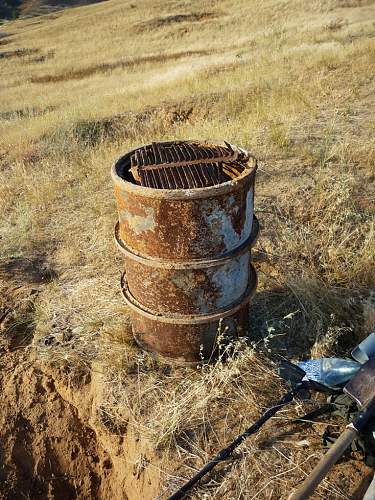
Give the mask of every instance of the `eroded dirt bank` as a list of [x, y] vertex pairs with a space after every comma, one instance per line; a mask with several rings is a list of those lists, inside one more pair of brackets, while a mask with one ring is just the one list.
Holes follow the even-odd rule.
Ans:
[[73, 381], [39, 363], [32, 363], [33, 352], [27, 348], [5, 351], [3, 347], [0, 375], [1, 405], [0, 426], [0, 464], [1, 499], [27, 498], [50, 499], [91, 498], [123, 498], [127, 499], [152, 498], [156, 496], [159, 483], [159, 472], [147, 466], [149, 450], [146, 443], [134, 437], [130, 429], [125, 431], [123, 436], [117, 435], [106, 428], [94, 410], [100, 393], [100, 375], [93, 378], [84, 374], [80, 381], [80, 387]]
[[[154, 498], [159, 488], [159, 469], [149, 466], [149, 462], [157, 463], [158, 459], [152, 452], [146, 441], [134, 436], [131, 428], [113, 429], [108, 418], [103, 419], [99, 412], [103, 387], [100, 367], [78, 373], [73, 377], [71, 373], [51, 368], [49, 363], [36, 360], [32, 344], [33, 336], [33, 310], [40, 288], [47, 279], [46, 273], [30, 273], [25, 265], [19, 273], [14, 271], [14, 260], [2, 265], [0, 272], [1, 284], [0, 345], [0, 499], [28, 498], [33, 499], [61, 499], [86, 498], [125, 499]], [[11, 280], [8, 271], [13, 271]]]
[[[11, 500], [20, 498], [57, 500], [80, 499], [146, 500], [158, 498], [163, 487], [163, 456], [158, 456], [144, 437], [134, 434], [130, 426], [118, 428], [100, 413], [102, 395], [105, 386], [99, 366], [94, 366], [90, 373], [80, 373], [75, 376], [35, 360], [32, 347], [12, 345], [11, 339], [7, 344], [3, 341], [1, 346], [0, 375], [0, 500]], [[361, 500], [371, 479], [371, 470], [359, 460], [342, 462], [340, 469], [332, 472], [331, 477], [358, 484], [347, 498]]]

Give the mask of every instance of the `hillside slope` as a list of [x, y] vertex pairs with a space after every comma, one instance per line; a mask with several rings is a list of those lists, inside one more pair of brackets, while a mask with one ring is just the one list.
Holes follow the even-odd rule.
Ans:
[[[375, 3], [357, 0], [210, 0], [203, 2], [196, 0], [111, 0], [32, 19], [18, 19], [0, 26], [0, 407], [0, 480], [4, 486], [0, 498], [63, 498], [144, 499], [165, 498], [279, 397], [286, 388], [275, 374], [274, 358], [281, 355], [293, 359], [331, 355], [347, 356], [351, 348], [375, 328], [374, 207]], [[123, 261], [113, 244], [113, 231], [117, 216], [109, 167], [123, 153], [142, 143], [178, 138], [223, 139], [246, 148], [259, 158], [255, 206], [262, 230], [253, 255], [259, 278], [258, 290], [251, 307], [249, 345], [237, 345], [238, 356], [197, 370], [164, 366], [138, 350], [131, 337], [128, 311], [123, 303], [119, 284]], [[346, 424], [337, 417], [322, 416], [317, 423], [295, 423], [294, 418], [317, 407], [325, 399], [314, 395], [310, 402], [297, 401], [284, 410], [193, 492], [192, 499], [285, 499], [325, 451], [321, 437], [329, 425], [332, 433]], [[359, 499], [371, 471], [363, 463], [361, 453], [351, 453], [338, 464], [316, 492], [314, 499]]]
[[104, 0], [2, 0], [0, 3], [0, 20], [11, 19], [15, 19], [18, 17], [30, 17], [47, 14], [53, 12], [66, 8], [92, 4], [101, 1], [106, 1]]

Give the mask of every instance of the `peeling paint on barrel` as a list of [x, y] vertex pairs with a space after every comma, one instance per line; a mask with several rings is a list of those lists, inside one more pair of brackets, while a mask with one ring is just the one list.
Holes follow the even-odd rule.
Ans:
[[[189, 300], [195, 304], [196, 309], [195, 313], [208, 313], [211, 309], [207, 294], [205, 290], [202, 286], [203, 282], [207, 283], [207, 276], [204, 274], [204, 278], [199, 281], [197, 279], [196, 273], [192, 270], [183, 271], [177, 270], [170, 274], [170, 282], [176, 286], [182, 294], [186, 296], [185, 305], [184, 309], [187, 309], [186, 305]], [[171, 310], [172, 305], [170, 304], [165, 308]]]
[[250, 255], [249, 251], [239, 257], [238, 260], [233, 260], [229, 262], [216, 271], [211, 278], [213, 286], [217, 288], [217, 296], [215, 304], [217, 308], [223, 308], [228, 306], [234, 298], [242, 297], [245, 292], [248, 284], [249, 278]]
[[178, 261], [167, 261], [163, 259], [151, 259], [135, 254], [128, 249], [120, 238], [118, 227], [115, 232], [116, 243], [125, 256], [125, 265], [129, 289], [135, 299], [147, 307], [161, 314], [177, 313], [199, 314], [212, 313], [218, 309], [227, 307], [241, 297], [245, 291], [249, 280], [251, 247], [256, 239], [258, 231], [258, 224], [256, 218], [250, 238], [241, 246], [221, 258], [204, 260], [182, 262]]
[[135, 215], [136, 214], [131, 214], [127, 211], [123, 210], [124, 214], [124, 219], [128, 221], [129, 226], [133, 232], [137, 235], [145, 232], [154, 230], [156, 225], [155, 218], [155, 214], [154, 210], [150, 207], [146, 207], [144, 211], [145, 211], [145, 216]]
[[112, 170], [119, 216], [116, 240], [125, 256], [126, 279], [127, 283], [124, 295], [131, 310], [134, 337], [143, 348], [164, 358], [185, 362], [200, 362], [201, 356], [210, 358], [214, 352], [220, 318], [224, 317], [227, 335], [246, 333], [249, 301], [256, 287], [256, 274], [250, 263], [250, 250], [254, 229], [253, 202], [256, 167], [256, 160], [243, 172], [233, 180], [205, 188], [168, 190], [149, 188], [137, 185], [125, 179], [124, 171], [127, 160], [126, 154], [114, 166]]
[[240, 209], [239, 205], [235, 205], [235, 200], [232, 195], [228, 200], [228, 206], [221, 208], [219, 204], [211, 205], [209, 211], [204, 209], [206, 208], [204, 202], [202, 205], [202, 211], [204, 215], [205, 222], [217, 236], [217, 237], [222, 239], [226, 251], [228, 252], [240, 245], [248, 238], [251, 232], [253, 215], [253, 192], [251, 189], [246, 196], [246, 203], [244, 209], [245, 217], [245, 221], [239, 233], [233, 223], [233, 217], [239, 213]]
[[131, 311], [132, 322], [135, 339], [142, 349], [150, 352], [158, 359], [165, 361], [183, 364], [196, 363], [209, 359], [217, 353], [218, 347], [217, 338], [222, 335], [221, 342], [229, 341], [236, 335], [243, 335], [246, 331], [248, 326], [249, 302], [256, 288], [256, 274], [253, 267], [248, 286], [243, 298], [224, 311], [219, 311], [215, 314], [207, 315], [160, 315], [143, 307], [133, 299], [127, 287], [123, 285], [123, 292], [125, 300]]

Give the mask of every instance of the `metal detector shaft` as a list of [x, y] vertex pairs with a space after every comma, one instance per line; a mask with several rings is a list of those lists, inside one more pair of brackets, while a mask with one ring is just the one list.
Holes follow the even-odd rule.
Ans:
[[168, 500], [174, 500], [181, 499], [191, 488], [220, 462], [226, 460], [237, 447], [246, 439], [251, 435], [258, 431], [265, 422], [266, 422], [287, 404], [291, 402], [297, 393], [306, 386], [302, 381], [301, 383], [297, 384], [295, 388], [283, 396], [275, 405], [270, 408], [253, 424], [244, 432], [237, 437], [230, 445], [219, 452], [214, 459], [209, 462], [202, 468], [187, 482], [175, 493], [171, 496], [170, 496]]
[[327, 453], [322, 458], [302, 484], [288, 498], [288, 500], [304, 500], [308, 499], [338, 460], [339, 460], [355, 438], [365, 427], [370, 419], [373, 418], [375, 411], [375, 400], [371, 407], [359, 413], [355, 420], [350, 424], [347, 427]]

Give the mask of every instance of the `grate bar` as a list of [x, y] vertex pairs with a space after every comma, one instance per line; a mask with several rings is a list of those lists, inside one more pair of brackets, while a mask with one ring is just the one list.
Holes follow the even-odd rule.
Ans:
[[130, 169], [136, 182], [147, 187], [159, 189], [181, 189], [206, 187], [221, 183], [235, 178], [245, 170], [248, 159], [248, 154], [240, 148], [232, 148], [230, 144], [218, 145], [194, 142], [174, 142], [160, 143], [154, 142], [150, 145], [137, 149], [130, 157]]

